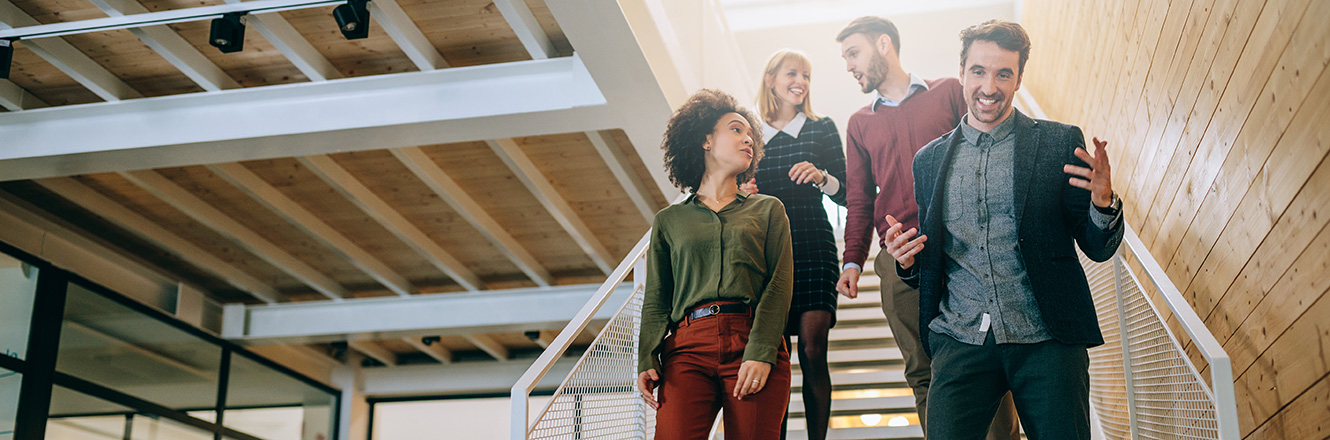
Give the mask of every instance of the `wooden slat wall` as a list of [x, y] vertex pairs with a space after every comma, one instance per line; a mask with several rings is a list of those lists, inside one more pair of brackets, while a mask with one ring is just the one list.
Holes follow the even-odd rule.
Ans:
[[1241, 429], [1245, 438], [1322, 438], [1330, 427], [1330, 414], [1325, 403], [1330, 396], [1330, 326], [1330, 279], [1324, 275], [1330, 264], [1330, 164], [1326, 159], [1330, 144], [1330, 35], [1330, 2], [1315, 0], [1108, 0], [1076, 2], [1033, 0], [1024, 2], [1022, 20], [1034, 43], [1023, 84], [1053, 119], [1080, 125], [1088, 135], [1109, 139], [1115, 189], [1123, 196], [1127, 219], [1233, 359]]

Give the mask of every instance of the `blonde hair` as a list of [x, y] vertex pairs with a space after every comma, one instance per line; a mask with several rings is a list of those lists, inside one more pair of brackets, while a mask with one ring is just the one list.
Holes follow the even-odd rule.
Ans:
[[[779, 104], [778, 99], [772, 91], [772, 82], [781, 67], [790, 62], [795, 62], [811, 71], [811, 62], [803, 52], [790, 49], [781, 49], [772, 54], [764, 68], [758, 93], [758, 102], [759, 112], [763, 120], [768, 123], [775, 119]], [[811, 90], [805, 90], [804, 101], [798, 107], [806, 116], [809, 121], [815, 121], [821, 118], [811, 110]]]

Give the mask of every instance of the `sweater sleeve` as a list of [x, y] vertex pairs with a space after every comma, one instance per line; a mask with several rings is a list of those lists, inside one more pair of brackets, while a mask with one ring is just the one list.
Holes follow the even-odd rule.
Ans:
[[869, 253], [874, 225], [874, 204], [878, 193], [873, 174], [871, 157], [861, 142], [853, 117], [847, 128], [846, 169], [846, 179], [842, 182], [846, 192], [847, 215], [844, 234], [845, 248], [843, 256], [843, 263], [853, 263], [863, 267]]
[[673, 276], [669, 246], [663, 226], [662, 214], [658, 213], [653, 223], [647, 257], [647, 270], [641, 320], [641, 332], [639, 336], [639, 356], [638, 373], [654, 368], [659, 372], [663, 372], [659, 359], [659, 347], [665, 336], [671, 310], [673, 291]]
[[783, 335], [792, 298], [793, 280], [793, 257], [791, 235], [789, 222], [784, 206], [779, 200], [771, 198], [772, 206], [768, 214], [766, 237], [764, 252], [769, 277], [756, 307], [754, 320], [745, 349], [743, 358], [746, 362], [752, 360], [765, 362], [775, 365], [780, 346], [784, 343]]

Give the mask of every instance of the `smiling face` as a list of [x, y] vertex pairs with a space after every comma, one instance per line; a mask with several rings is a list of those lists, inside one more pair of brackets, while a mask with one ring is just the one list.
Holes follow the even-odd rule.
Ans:
[[883, 52], [889, 52], [893, 47], [888, 36], [882, 35], [875, 41], [871, 40], [865, 33], [856, 33], [845, 38], [842, 42], [842, 56], [846, 63], [846, 70], [852, 74], [860, 86], [862, 93], [868, 93], [878, 89], [887, 77], [888, 67], [888, 61]]
[[1021, 85], [1020, 52], [1004, 49], [994, 42], [985, 40], [976, 40], [970, 45], [961, 73], [961, 79], [969, 113], [968, 124], [984, 132], [990, 131], [1006, 119], [1010, 114], [1014, 95]]
[[808, 94], [808, 88], [811, 76], [811, 72], [808, 66], [793, 60], [783, 62], [774, 74], [768, 76], [768, 82], [771, 86], [771, 92], [783, 106], [788, 105], [798, 108], [805, 104]]
[[756, 149], [754, 144], [752, 127], [744, 116], [738, 113], [731, 112], [724, 115], [718, 120], [713, 130], [712, 134], [708, 135], [704, 148], [709, 149], [706, 153], [706, 165], [707, 173], [721, 173], [726, 176], [736, 176], [748, 170], [754, 159]]

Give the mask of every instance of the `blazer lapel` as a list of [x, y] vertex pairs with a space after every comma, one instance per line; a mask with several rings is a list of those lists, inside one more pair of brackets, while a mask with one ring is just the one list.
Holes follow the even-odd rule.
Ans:
[[1035, 167], [1038, 157], [1040, 131], [1037, 126], [1037, 121], [1030, 119], [1018, 111], [1013, 109], [1013, 118], [1015, 118], [1015, 140], [1013, 160], [1013, 183], [1014, 209], [1017, 225], [1020, 225], [1027, 200], [1030, 186], [1034, 179]]
[[[938, 239], [942, 238], [940, 234], [943, 226], [939, 216], [945, 208], [946, 183], [950, 170], [950, 165], [958, 146], [963, 138], [959, 125], [951, 131], [950, 140], [938, 166], [933, 182], [930, 206], [927, 219], [920, 219], [925, 222], [923, 228], [926, 234], [936, 235]], [[962, 119], [961, 124], [965, 123]]]

